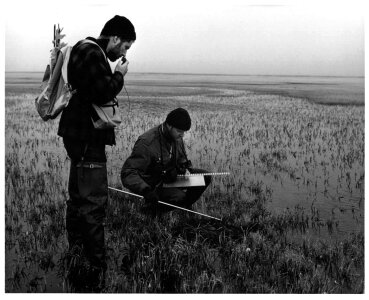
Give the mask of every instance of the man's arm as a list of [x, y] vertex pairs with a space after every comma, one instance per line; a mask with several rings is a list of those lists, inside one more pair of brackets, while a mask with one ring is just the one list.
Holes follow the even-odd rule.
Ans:
[[141, 175], [145, 173], [150, 164], [150, 156], [148, 148], [144, 141], [139, 139], [135, 144], [131, 155], [125, 162], [122, 168], [121, 173], [121, 179], [123, 186], [135, 193], [143, 195], [150, 191], [151, 187], [142, 179]]
[[124, 79], [122, 73], [118, 72], [119, 71], [112, 73], [111, 69], [101, 49], [96, 45], [90, 43], [86, 43], [77, 47], [72, 63], [75, 65], [77, 70], [80, 69], [79, 74], [84, 77], [79, 79], [83, 84], [83, 88], [87, 92], [94, 104], [101, 105], [115, 98], [119, 93], [123, 87]]
[[177, 162], [177, 166], [179, 174], [183, 174], [187, 172], [185, 171], [192, 167], [191, 161], [189, 160], [188, 159], [183, 140], [182, 139], [178, 142], [177, 146], [178, 145], [177, 147], [179, 147], [178, 152]]

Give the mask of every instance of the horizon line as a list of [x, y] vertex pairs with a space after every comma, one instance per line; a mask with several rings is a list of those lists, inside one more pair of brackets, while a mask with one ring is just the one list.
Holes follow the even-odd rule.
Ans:
[[[314, 74], [316, 75], [308, 74], [303, 75], [289, 74], [290, 75], [282, 74], [251, 74], [233, 73], [229, 74], [225, 73], [194, 73], [172, 72], [147, 72], [141, 71], [143, 72], [130, 72], [130, 74], [152, 74], [175, 75], [194, 75], [217, 76], [255, 76], [274, 77], [272, 76], [279, 77], [338, 77], [361, 78], [365, 78], [365, 75], [320, 75]], [[5, 71], [5, 73], [44, 73], [44, 71]]]

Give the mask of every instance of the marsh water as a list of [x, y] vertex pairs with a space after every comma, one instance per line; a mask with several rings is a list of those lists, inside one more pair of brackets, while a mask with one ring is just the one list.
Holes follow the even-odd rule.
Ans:
[[[331, 125], [329, 117], [324, 129], [311, 123], [311, 128], [316, 131], [322, 130], [322, 137], [338, 125], [343, 131], [332, 136], [340, 141], [339, 147], [329, 141], [319, 140], [318, 144], [306, 149], [303, 142], [294, 148], [265, 152], [255, 149], [250, 145], [239, 145], [227, 152], [230, 157], [225, 157], [225, 153], [208, 159], [214, 159], [214, 171], [230, 171], [232, 176], [214, 180], [210, 194], [216, 190], [225, 193], [230, 191], [227, 186], [241, 191], [236, 195], [241, 199], [247, 188], [241, 185], [246, 181], [257, 182], [268, 195], [266, 207], [272, 214], [299, 213], [303, 212], [311, 221], [320, 224], [314, 228], [309, 227], [307, 235], [316, 238], [335, 241], [343, 239], [353, 232], [364, 232], [364, 155], [363, 151], [364, 137], [364, 78], [358, 77], [271, 76], [253, 76], [231, 75], [128, 73], [126, 80], [126, 86], [131, 98], [144, 103], [145, 99], [156, 99], [176, 97], [190, 97], [204, 94], [211, 102], [212, 96], [217, 97], [225, 91], [243, 91], [250, 91], [257, 94], [290, 96], [297, 101], [309, 101], [309, 109], [327, 110], [327, 114], [338, 114]], [[13, 73], [7, 72], [5, 78], [5, 107], [9, 98], [16, 99], [19, 95], [20, 101], [32, 101], [38, 92], [43, 73]], [[6, 254], [6, 278], [15, 278], [18, 271], [17, 267], [23, 264], [15, 248], [7, 247]], [[65, 291], [55, 270], [45, 276], [47, 292]], [[11, 224], [15, 220], [23, 224], [21, 236], [26, 241], [33, 228], [26, 219], [22, 220], [23, 212], [19, 216], [15, 215], [9, 218]], [[27, 157], [26, 153], [10, 153], [8, 131], [5, 127], [6, 145], [6, 156], [13, 155], [20, 162], [19, 156]], [[112, 165], [121, 166], [121, 158], [109, 156]], [[49, 150], [57, 152], [53, 147], [63, 147], [55, 138]], [[12, 212], [13, 199], [6, 199], [6, 207]], [[12, 234], [17, 230], [10, 224], [5, 224]], [[60, 237], [61, 249], [65, 246], [65, 237]], [[58, 175], [66, 177], [68, 171], [63, 169]], [[216, 148], [219, 141], [215, 141], [207, 147]], [[26, 291], [25, 287], [14, 287], [15, 291]], [[250, 149], [247, 156], [242, 156], [246, 148]], [[230, 161], [233, 163], [216, 165], [221, 162]], [[109, 180], [117, 182], [119, 178], [109, 178]], [[111, 176], [117, 176], [118, 172], [111, 172]], [[122, 92], [120, 97], [125, 99], [126, 95]], [[347, 116], [344, 111], [352, 111]], [[196, 146], [202, 148], [201, 141]], [[278, 101], [278, 97], [269, 97]], [[14, 175], [6, 172], [6, 176]], [[43, 162], [38, 162], [42, 168]], [[11, 181], [6, 178], [6, 184]], [[254, 142], [258, 143], [256, 136]], [[60, 252], [55, 256], [59, 258]], [[31, 178], [26, 182], [32, 182]]]
[[[331, 222], [335, 230], [330, 236], [334, 238], [340, 238], [352, 232], [363, 231], [364, 225], [364, 153], [359, 154], [359, 158], [343, 170], [332, 159], [321, 154], [320, 162], [313, 164], [309, 158], [304, 158], [305, 162], [292, 161], [286, 162], [298, 166], [297, 174], [291, 176], [286, 172], [278, 174], [260, 170], [250, 169], [256, 180], [261, 182], [272, 191], [272, 195], [266, 206], [272, 212], [279, 213], [303, 208], [307, 214], [318, 214], [318, 218], [324, 223]], [[325, 77], [303, 76], [256, 76], [232, 75], [178, 74], [132, 73], [127, 75], [126, 85], [131, 97], [151, 94], [154, 98], [158, 92], [165, 97], [202, 93], [216, 93], [216, 89], [245, 90], [251, 90], [258, 93], [265, 93], [280, 94], [304, 98], [315, 101], [320, 105], [325, 103], [331, 105], [342, 103], [348, 109], [353, 105], [360, 111], [364, 112], [364, 77]], [[6, 95], [14, 93], [37, 93], [38, 86], [43, 74], [39, 72], [31, 73], [15, 73], [7, 72], [5, 79], [5, 89]], [[345, 151], [342, 149], [334, 149], [330, 151]], [[364, 126], [364, 120], [358, 126]], [[233, 155], [238, 155], [236, 150]]]

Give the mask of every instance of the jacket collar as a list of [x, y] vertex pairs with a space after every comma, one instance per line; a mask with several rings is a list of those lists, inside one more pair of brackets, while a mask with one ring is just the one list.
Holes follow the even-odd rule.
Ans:
[[163, 136], [168, 143], [170, 143], [174, 142], [171, 136], [167, 127], [164, 121], [160, 126], [160, 130]]

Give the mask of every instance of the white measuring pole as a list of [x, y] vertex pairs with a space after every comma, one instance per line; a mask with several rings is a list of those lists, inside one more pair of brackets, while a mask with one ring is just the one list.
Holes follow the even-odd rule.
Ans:
[[[158, 201], [158, 203], [169, 206], [175, 208], [193, 213], [199, 215], [214, 219], [219, 221], [223, 221], [221, 219], [214, 217], [201, 213], [194, 211], [181, 207], [168, 203], [162, 201]], [[114, 188], [109, 186], [108, 188], [112, 190], [130, 195], [143, 199], [144, 197], [140, 195], [122, 190]]]
[[186, 174], [182, 174], [176, 176], [178, 177], [186, 177], [203, 176], [221, 176], [230, 175], [230, 173], [228, 172], [219, 172], [215, 173], [200, 173]]

